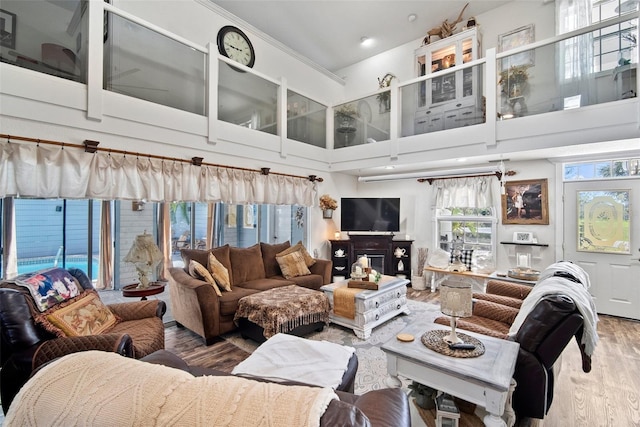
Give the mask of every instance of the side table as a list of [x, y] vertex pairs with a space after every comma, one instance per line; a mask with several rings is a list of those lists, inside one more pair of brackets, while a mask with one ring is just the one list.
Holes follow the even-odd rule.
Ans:
[[149, 287], [143, 289], [137, 288], [138, 284], [133, 284], [127, 285], [122, 288], [122, 292], [124, 297], [138, 297], [142, 300], [147, 300], [147, 297], [150, 296], [162, 293], [165, 287], [165, 282], [152, 282]]

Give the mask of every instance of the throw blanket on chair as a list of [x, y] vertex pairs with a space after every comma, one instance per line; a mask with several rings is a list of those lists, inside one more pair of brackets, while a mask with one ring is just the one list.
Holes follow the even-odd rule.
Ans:
[[542, 272], [538, 281], [524, 301], [509, 331], [509, 335], [515, 335], [529, 313], [544, 296], [554, 294], [564, 294], [571, 298], [584, 319], [582, 342], [584, 346], [584, 351], [587, 356], [592, 356], [598, 341], [598, 337], [596, 328], [598, 320], [595, 304], [588, 290], [590, 286], [589, 275], [580, 267], [570, 262], [562, 261], [550, 266]]
[[256, 381], [230, 376], [212, 376], [196, 377], [185, 371], [123, 357], [115, 353], [88, 351], [68, 355], [44, 367], [25, 384], [14, 400], [6, 416], [5, 426], [67, 426], [71, 425], [112, 426], [224, 426], [235, 427], [258, 426], [319, 426], [321, 417], [331, 400], [338, 398], [331, 389], [283, 385]]

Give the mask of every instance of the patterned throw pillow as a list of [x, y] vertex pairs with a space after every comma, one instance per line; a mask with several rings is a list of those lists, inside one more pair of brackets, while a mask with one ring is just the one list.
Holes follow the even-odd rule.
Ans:
[[[467, 266], [468, 271], [470, 271], [472, 266], [472, 263], [473, 249], [469, 250], [462, 250], [461, 253], [460, 258], [461, 262]], [[450, 263], [454, 262], [455, 258], [453, 250], [452, 250], [450, 254]]]
[[230, 280], [228, 269], [211, 253], [209, 253], [208, 260], [208, 270], [212, 275], [216, 283], [224, 290], [228, 292], [232, 290], [232, 286]]
[[[57, 307], [45, 316], [46, 320], [62, 333], [54, 330], [49, 326], [43, 325], [49, 330], [55, 333], [59, 336], [82, 336], [103, 334], [111, 329], [118, 323], [119, 319], [104, 305], [95, 291], [86, 292], [69, 304], [61, 304], [61, 308]], [[45, 320], [41, 318], [41, 323]]]
[[211, 275], [207, 268], [195, 260], [191, 260], [189, 263], [189, 274], [193, 277], [197, 279], [203, 280], [212, 286], [217, 296], [221, 296], [222, 295], [214, 279]]
[[296, 245], [292, 246], [277, 254], [276, 257], [281, 256], [287, 255], [294, 252], [300, 252], [304, 259], [306, 267], [310, 267], [316, 263], [316, 261], [308, 252], [300, 240]]
[[276, 259], [282, 271], [284, 277], [288, 279], [294, 277], [302, 276], [311, 274], [307, 266], [304, 258], [301, 251], [297, 251], [281, 256], [276, 256]]

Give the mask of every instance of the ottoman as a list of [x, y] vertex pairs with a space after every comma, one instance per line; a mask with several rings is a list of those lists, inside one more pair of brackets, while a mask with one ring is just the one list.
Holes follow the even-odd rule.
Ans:
[[358, 361], [354, 348], [324, 341], [315, 341], [287, 334], [278, 333], [261, 345], [246, 359], [233, 369], [232, 374], [242, 376], [254, 376], [268, 379], [272, 381], [294, 381], [324, 387], [330, 387], [336, 390], [353, 393]]
[[251, 339], [260, 343], [278, 333], [286, 333], [298, 336], [302, 336], [315, 331], [321, 331], [328, 322], [330, 307], [328, 297], [322, 292], [295, 285], [291, 285], [272, 289], [243, 297], [239, 300], [234, 319], [239, 328], [242, 337]]

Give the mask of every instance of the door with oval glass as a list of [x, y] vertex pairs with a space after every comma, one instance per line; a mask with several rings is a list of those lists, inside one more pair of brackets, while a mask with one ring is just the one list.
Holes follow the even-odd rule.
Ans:
[[580, 265], [589, 275], [591, 284], [590, 293], [594, 298], [598, 313], [636, 319], [640, 319], [640, 233], [640, 209], [631, 209], [632, 203], [640, 204], [640, 179], [625, 179], [621, 180], [564, 182], [564, 259]]

